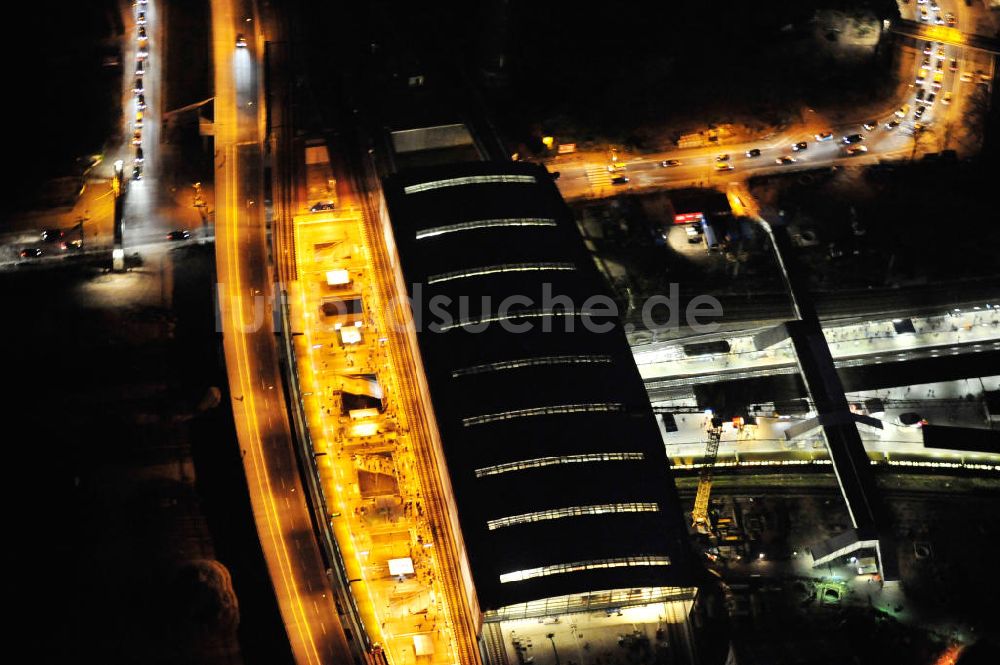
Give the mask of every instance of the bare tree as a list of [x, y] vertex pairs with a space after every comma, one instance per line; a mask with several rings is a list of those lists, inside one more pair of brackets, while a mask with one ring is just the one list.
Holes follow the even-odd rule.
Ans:
[[964, 114], [962, 119], [965, 139], [962, 143], [977, 145], [981, 142], [984, 130], [990, 109], [990, 98], [988, 86], [978, 84], [973, 91], [969, 94], [965, 102]]

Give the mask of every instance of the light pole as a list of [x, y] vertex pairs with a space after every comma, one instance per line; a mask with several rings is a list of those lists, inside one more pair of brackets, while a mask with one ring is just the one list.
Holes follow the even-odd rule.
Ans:
[[114, 192], [114, 223], [112, 262], [112, 271], [121, 273], [125, 268], [123, 242], [124, 191], [126, 187], [123, 176], [123, 160], [117, 160], [114, 164], [114, 178], [112, 187]]
[[554, 633], [549, 633], [545, 636], [551, 641], [555, 660], [555, 665], [560, 665], [560, 661], [554, 640]]
[[193, 205], [198, 211], [201, 220], [203, 235], [207, 225], [207, 205], [202, 195], [202, 187], [201, 182], [193, 182], [194, 194]]
[[90, 221], [89, 210], [85, 210], [83, 215], [77, 218], [77, 226], [79, 227], [80, 237], [80, 245], [82, 249], [84, 242], [84, 223]]

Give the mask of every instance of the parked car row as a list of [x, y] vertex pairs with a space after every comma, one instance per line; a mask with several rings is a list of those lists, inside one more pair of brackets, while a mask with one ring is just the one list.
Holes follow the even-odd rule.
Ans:
[[133, 123], [132, 142], [134, 153], [131, 175], [133, 180], [141, 180], [143, 172], [144, 155], [142, 145], [142, 135], [144, 116], [147, 107], [146, 103], [144, 78], [149, 55], [149, 41], [147, 29], [148, 22], [146, 14], [146, 0], [135, 0], [135, 20], [137, 28], [137, 45], [135, 63], [135, 80], [132, 91], [134, 95], [135, 111]]

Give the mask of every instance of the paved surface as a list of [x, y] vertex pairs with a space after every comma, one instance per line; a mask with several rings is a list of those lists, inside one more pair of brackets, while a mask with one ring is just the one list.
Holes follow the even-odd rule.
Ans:
[[[980, 466], [1000, 472], [1000, 454], [974, 453], [924, 449], [920, 429], [896, 424], [900, 413], [916, 412], [933, 424], [974, 427], [986, 427], [982, 391], [1000, 389], [1000, 377], [995, 376], [847, 394], [848, 401], [861, 404], [865, 399], [876, 397], [883, 399], [886, 407], [884, 414], [872, 414], [883, 422], [883, 429], [859, 425], [866, 451], [872, 459], [932, 467], [939, 463]], [[805, 417], [763, 417], [757, 417], [757, 424], [740, 428], [730, 423], [724, 423], [718, 466], [749, 465], [774, 466], [828, 462], [828, 454], [819, 429], [792, 442], [785, 439], [785, 430]], [[691, 468], [699, 464], [704, 456], [710, 418], [707, 414], [688, 413], [676, 416], [677, 432], [662, 432], [668, 453], [675, 468]]]
[[[212, 6], [216, 101], [216, 246], [221, 322], [232, 406], [257, 528], [285, 628], [297, 663], [351, 663], [352, 655], [340, 623], [331, 588], [312, 527], [309, 509], [300, 479], [282, 390], [272, 322], [272, 279], [268, 270], [262, 184], [261, 127], [261, 75], [262, 37], [245, 18], [255, 16], [249, 3], [214, 0]], [[236, 48], [236, 33], [246, 34], [248, 47]]]
[[[1000, 347], [1000, 307], [932, 317], [913, 317], [914, 333], [896, 334], [892, 320], [876, 321], [826, 327], [824, 332], [834, 359], [860, 364], [900, 361], [916, 357], [972, 353]], [[784, 368], [795, 369], [795, 355], [789, 340], [759, 352], [754, 347], [752, 335], [713, 335], [706, 338], [688, 339], [637, 349], [633, 355], [644, 380], [671, 379], [681, 385], [694, 379], [702, 382], [724, 380], [746, 375], [753, 370]], [[726, 340], [730, 346], [730, 353], [692, 356], [685, 355], [684, 345], [706, 340]]]
[[[809, 110], [800, 122], [785, 130], [752, 141], [716, 146], [694, 147], [633, 156], [622, 151], [594, 151], [555, 156], [546, 160], [549, 169], [561, 173], [557, 183], [562, 194], [568, 200], [608, 197], [627, 191], [673, 187], [700, 186], [722, 188], [753, 175], [800, 170], [832, 165], [869, 164], [886, 159], [912, 158], [919, 151], [936, 151], [953, 145], [955, 130], [948, 125], [961, 117], [965, 99], [980, 81], [980, 73], [990, 78], [993, 73], [993, 60], [989, 55], [957, 44], [935, 41], [928, 57], [926, 81], [916, 80], [924, 62], [923, 40], [915, 39], [909, 44], [899, 46], [915, 61], [915, 69], [901, 73], [903, 79], [913, 76], [912, 85], [880, 112], [845, 123], [824, 122], [821, 112]], [[966, 27], [982, 23], [982, 15], [954, 0], [941, 0], [942, 15], [953, 11], [957, 18], [957, 34]], [[866, 152], [851, 157], [842, 137], [861, 133], [863, 141], [858, 143]], [[915, 96], [920, 87], [936, 94], [933, 104], [918, 103]], [[903, 8], [904, 18], [919, 10], [915, 2]], [[832, 132], [832, 139], [818, 141], [815, 135]], [[627, 176], [629, 182], [613, 184], [612, 177]], [[792, 146], [803, 141], [807, 143], [807, 149], [796, 151]], [[861, 125], [870, 119], [877, 125], [869, 131]], [[915, 113], [920, 106], [926, 106], [923, 116], [917, 120]], [[796, 160], [785, 164], [775, 163], [782, 156]], [[940, 81], [935, 81], [938, 62], [942, 62]], [[747, 156], [747, 150], [760, 149], [760, 156]], [[886, 123], [897, 120], [900, 125], [890, 129]], [[944, 104], [944, 96], [950, 92], [953, 98]], [[674, 159], [677, 164], [666, 166], [661, 164]], [[717, 160], [723, 154], [729, 157], [724, 163]], [[728, 165], [723, 171], [716, 167], [722, 164]]]

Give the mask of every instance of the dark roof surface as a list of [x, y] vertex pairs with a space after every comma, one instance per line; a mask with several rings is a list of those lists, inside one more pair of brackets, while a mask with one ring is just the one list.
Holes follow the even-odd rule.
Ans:
[[[685, 529], [661, 437], [624, 334], [607, 308], [612, 302], [558, 191], [544, 167], [515, 163], [472, 163], [409, 171], [386, 178], [385, 191], [398, 251], [417, 320], [419, 344], [480, 602], [484, 609], [571, 593], [648, 586], [692, 586]], [[629, 561], [627, 566], [586, 568], [501, 583], [501, 574], [602, 560]], [[596, 506], [622, 511], [527, 520], [510, 525], [490, 521], [556, 509]], [[509, 332], [493, 319], [478, 333], [469, 324], [497, 317], [501, 302], [512, 294], [526, 298], [509, 307], [515, 322], [532, 326], [526, 333]], [[593, 308], [594, 317], [541, 315], [560, 308], [544, 302], [554, 296], [569, 296], [576, 308]], [[517, 177], [528, 182], [478, 182], [455, 179], [497, 175]], [[432, 301], [446, 296], [452, 302], [448, 320]], [[607, 324], [608, 332], [590, 331], [584, 323]], [[596, 294], [607, 298], [603, 303], [585, 302]]]

